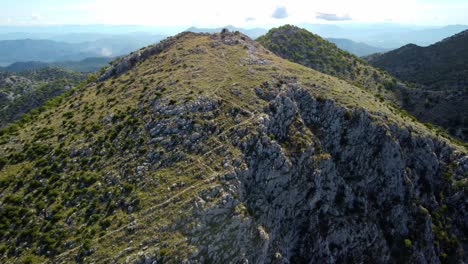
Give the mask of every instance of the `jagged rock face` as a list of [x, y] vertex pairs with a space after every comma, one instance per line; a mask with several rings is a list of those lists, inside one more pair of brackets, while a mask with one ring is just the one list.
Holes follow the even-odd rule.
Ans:
[[[375, 124], [370, 116], [364, 111], [347, 112], [330, 101], [318, 101], [299, 88], [293, 87], [278, 94], [271, 102], [263, 117], [258, 120], [258, 130], [241, 144], [246, 168], [225, 176], [223, 201], [215, 207], [206, 209], [200, 216], [201, 226], [195, 233], [194, 243], [199, 246], [199, 252], [194, 259], [227, 262], [272, 263], [363, 262], [384, 263], [405, 261], [415, 263], [439, 263], [438, 257], [441, 253], [441, 245], [436, 244], [434, 226], [428, 211], [435, 212], [448, 203], [454, 205], [449, 213], [453, 232], [462, 238], [466, 227], [466, 198], [461, 198], [464, 191], [456, 191], [444, 181], [442, 173], [451, 161], [456, 164], [455, 177], [463, 177], [467, 157], [456, 153], [448, 146], [436, 140], [412, 135], [411, 130]], [[240, 204], [244, 204], [251, 213], [247, 216], [231, 215]], [[451, 248], [454, 260], [461, 261], [461, 245]], [[213, 225], [219, 225], [216, 230], [211, 229]]]

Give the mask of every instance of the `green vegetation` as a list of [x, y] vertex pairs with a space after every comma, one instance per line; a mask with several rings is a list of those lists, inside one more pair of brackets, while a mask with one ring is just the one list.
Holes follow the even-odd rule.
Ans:
[[9, 123], [20, 118], [23, 114], [27, 113], [35, 108], [41, 107], [45, 102], [69, 90], [80, 82], [86, 79], [86, 75], [68, 71], [57, 68], [43, 68], [45, 69], [27, 71], [20, 73], [0, 73], [0, 127], [4, 126]]
[[[452, 136], [465, 141], [468, 137], [468, 119], [464, 118], [459, 114], [467, 111], [467, 92], [465, 88], [468, 84], [461, 76], [466, 76], [466, 61], [468, 48], [465, 40], [468, 33], [428, 47], [424, 52], [420, 47], [404, 47], [399, 50], [386, 53], [380, 56], [374, 56], [367, 58], [373, 65], [382, 69], [375, 68], [360, 58], [338, 48], [333, 44], [306, 30], [293, 26], [288, 25], [272, 29], [265, 35], [258, 38], [258, 42], [277, 55], [286, 59], [339, 78], [355, 85], [375, 95], [382, 102], [388, 102], [404, 109], [423, 123], [429, 122], [447, 129]], [[435, 54], [443, 54], [447, 57], [441, 66], [432, 67], [431, 58]], [[423, 90], [425, 84], [438, 90], [451, 88], [451, 91], [433, 91]], [[404, 67], [422, 60], [418, 67], [408, 66], [411, 70], [418, 69], [417, 72], [413, 72]], [[386, 70], [407, 82], [399, 81], [384, 70]], [[451, 76], [444, 78], [443, 74]], [[454, 49], [448, 51], [449, 47]], [[442, 80], [441, 83], [435, 80]]]
[[[242, 160], [243, 156], [240, 146], [245, 138], [240, 138], [237, 145], [226, 139], [239, 138], [239, 130], [248, 135], [257, 131], [259, 118], [268, 105], [267, 101], [256, 95], [255, 88], [265, 84], [293, 79], [320, 102], [332, 102], [344, 109], [343, 118], [350, 123], [354, 121], [353, 109], [365, 109], [376, 121], [386, 125], [399, 125], [411, 128], [414, 135], [432, 136], [432, 131], [389, 106], [378, 101], [375, 96], [358, 87], [268, 53], [257, 43], [244, 41], [242, 35], [236, 35], [239, 45], [223, 44], [219, 36], [185, 33], [179, 36], [179, 41], [144, 60], [128, 71], [98, 83], [95, 75], [73, 89], [54, 98], [0, 131], [0, 190], [1, 194], [0, 229], [0, 262], [22, 262], [31, 263], [48, 261], [58, 263], [81, 262], [115, 262], [136, 261], [140, 250], [169, 258], [181, 260], [189, 257], [196, 249], [187, 238], [187, 233], [201, 223], [192, 216], [202, 194], [215, 193], [221, 184], [219, 179], [233, 169], [224, 160]], [[288, 128], [288, 138], [272, 138], [280, 144], [288, 154], [300, 156], [313, 141], [314, 137], [297, 118]], [[313, 148], [320, 154], [312, 156], [315, 162], [331, 158], [318, 144]], [[208, 206], [223, 201], [222, 194], [218, 193], [202, 202]], [[239, 210], [244, 214], [255, 215], [253, 210], [239, 206]], [[460, 146], [446, 141], [451, 147], [463, 150]], [[344, 197], [342, 192], [336, 201], [343, 203]], [[269, 63], [254, 63], [259, 58]], [[224, 228], [221, 222], [214, 230]], [[233, 92], [233, 88], [239, 88], [240, 93]], [[417, 241], [411, 237], [414, 246]]]
[[417, 84], [423, 91], [405, 94], [402, 102], [423, 122], [431, 122], [443, 127], [458, 138], [468, 141], [468, 119], [459, 114], [468, 112], [468, 82], [466, 77], [468, 72], [468, 30], [427, 47], [421, 47], [411, 44], [383, 54], [371, 56], [366, 58], [373, 66], [384, 69], [404, 81]]
[[[336, 45], [304, 29], [289, 25], [285, 25], [278, 28], [271, 29], [267, 34], [258, 38], [257, 41], [280, 57], [284, 58], [322, 72], [342, 79], [355, 84], [375, 94], [379, 92], [377, 87], [383, 87], [387, 90], [394, 90], [397, 84], [395, 79], [385, 72], [377, 70], [370, 66], [363, 60], [351, 54], [336, 47]], [[389, 97], [389, 101], [397, 102], [397, 96]]]
[[404, 241], [405, 245], [407, 248], [411, 248], [412, 247], [412, 243], [410, 239], [405, 239]]
[[396, 50], [366, 58], [374, 66], [388, 71], [403, 80], [414, 83], [421, 84], [432, 90], [460, 89], [464, 89], [467, 84], [466, 75], [468, 72], [467, 60], [468, 56], [468, 47], [466, 44], [468, 40], [468, 31], [465, 31], [437, 43], [427, 47], [422, 47], [412, 44], [407, 45]]

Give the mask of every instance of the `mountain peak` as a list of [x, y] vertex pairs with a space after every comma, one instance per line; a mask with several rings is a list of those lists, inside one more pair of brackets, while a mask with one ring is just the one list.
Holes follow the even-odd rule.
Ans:
[[0, 135], [0, 186], [2, 191], [0, 217], [1, 250], [0, 261], [7, 263], [33, 255], [40, 262], [67, 263], [71, 262], [190, 263], [275, 263], [308, 263], [328, 259], [346, 262], [430, 261], [447, 252], [459, 252], [462, 247], [456, 238], [463, 238], [464, 197], [457, 188], [463, 184], [467, 160], [462, 147], [440, 136], [366, 90], [342, 80], [281, 58], [240, 33], [226, 31], [215, 34], [183, 33], [116, 61], [99, 80], [82, 86], [54, 106]]
[[200, 36], [210, 36], [212, 40], [217, 40], [229, 45], [236, 45], [249, 44], [250, 47], [255, 43], [247, 36], [237, 31], [232, 32], [227, 28], [223, 28], [220, 33], [208, 34], [210, 33], [196, 33], [188, 31], [183, 32], [168, 38], [158, 43], [141, 49], [119, 59], [110, 66], [99, 78], [100, 82], [106, 80], [112, 77], [118, 76], [126, 72], [132, 68], [138, 63], [152, 56], [157, 55], [173, 45], [179, 44], [184, 46], [184, 42], [187, 42]]
[[308, 31], [307, 30], [294, 25], [287, 24], [276, 28], [271, 29], [268, 33], [276, 35], [286, 35], [301, 34], [305, 34], [309, 36], [310, 37], [316, 37], [320, 38], [319, 36], [312, 33]]
[[[327, 74], [329, 74], [359, 85], [376, 94], [380, 93], [380, 89], [383, 87], [390, 90], [396, 88], [397, 83], [392, 77], [369, 66], [363, 60], [340, 49], [334, 44], [304, 29], [294, 26], [287, 25], [273, 29], [263, 36], [256, 40], [280, 57], [281, 57]], [[397, 104], [397, 95], [389, 93], [384, 96], [385, 98]], [[369, 75], [374, 77], [369, 79]]]

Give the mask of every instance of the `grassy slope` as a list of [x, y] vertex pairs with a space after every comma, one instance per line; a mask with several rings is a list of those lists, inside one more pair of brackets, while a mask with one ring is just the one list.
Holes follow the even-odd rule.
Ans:
[[[5, 130], [0, 141], [0, 163], [6, 164], [0, 172], [0, 190], [3, 207], [0, 217], [0, 250], [2, 262], [16, 262], [20, 260], [71, 262], [92, 254], [87, 258], [108, 263], [113, 257], [118, 261], [137, 258], [138, 250], [147, 247], [158, 247], [161, 255], [178, 256], [179, 260], [189, 255], [192, 250], [178, 226], [190, 224], [190, 211], [196, 193], [218, 185], [217, 176], [230, 170], [221, 165], [226, 155], [233, 159], [240, 155], [239, 149], [222, 140], [222, 134], [228, 132], [230, 128], [242, 126], [251, 129], [252, 122], [268, 103], [255, 97], [255, 87], [272, 80], [298, 77], [298, 84], [305, 87], [317, 98], [329, 99], [347, 108], [363, 108], [375, 115], [375, 122], [396, 123], [402, 126], [412, 126], [417, 133], [432, 134], [428, 129], [364, 90], [332, 77], [280, 58], [268, 52], [258, 45], [252, 53], [242, 43], [238, 45], [211, 45], [216, 40], [208, 35], [197, 35], [189, 33], [181, 36], [179, 41], [161, 53], [151, 57], [119, 77], [81, 87], [62, 102], [38, 115], [18, 129]], [[184, 149], [180, 142], [174, 147], [151, 143], [144, 125], [152, 122], [175, 125], [175, 116], [152, 113], [155, 105], [166, 105], [170, 109], [189, 105], [197, 98], [207, 98], [222, 106], [214, 116], [204, 116], [203, 113], [186, 111], [178, 115], [202, 127], [216, 126], [216, 134], [200, 142], [197, 150]], [[163, 153], [157, 166], [147, 164], [148, 153]], [[263, 65], [243, 63], [252, 56], [268, 60], [271, 64]], [[170, 135], [164, 139], [177, 141], [178, 135]], [[231, 114], [233, 110], [243, 113], [235, 119]], [[139, 174], [140, 167], [147, 168], [145, 173]]]

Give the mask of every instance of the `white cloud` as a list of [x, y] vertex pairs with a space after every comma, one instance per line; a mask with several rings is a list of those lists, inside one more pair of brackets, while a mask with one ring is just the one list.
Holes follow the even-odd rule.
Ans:
[[[15, 21], [28, 20], [37, 23], [104, 24], [131, 24], [169, 26], [196, 26], [201, 27], [222, 26], [232, 24], [238, 26], [253, 26], [307, 23], [327, 23], [351, 17], [353, 22], [384, 22], [389, 19], [396, 23], [405, 23], [428, 24], [434, 22], [435, 15], [439, 18], [438, 23], [468, 23], [468, 18], [465, 13], [468, 8], [468, 1], [464, 0], [450, 1], [434, 0], [430, 1], [420, 0], [332, 0], [322, 1], [300, 0], [239, 0], [235, 1], [227, 0], [199, 0], [195, 1], [177, 0], [114, 0], [60, 1], [61, 3], [50, 4], [52, 0], [41, 0], [45, 2], [39, 7], [22, 8], [17, 15], [0, 11], [0, 16], [7, 17], [13, 17]], [[321, 15], [317, 18], [316, 13], [336, 15], [335, 17]]]
[[288, 17], [288, 15], [286, 7], [282, 6], [276, 8], [272, 15], [272, 18], [279, 19], [283, 19]]
[[102, 48], [101, 51], [101, 55], [105, 57], [109, 57], [112, 56], [113, 53], [111, 49], [107, 48]]
[[317, 12], [316, 18], [321, 20], [332, 21], [343, 21], [352, 20], [352, 19], [348, 14], [342, 15], [326, 13]]

